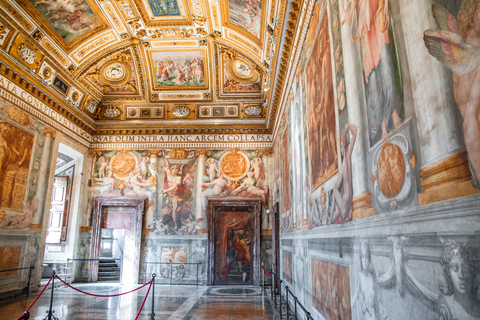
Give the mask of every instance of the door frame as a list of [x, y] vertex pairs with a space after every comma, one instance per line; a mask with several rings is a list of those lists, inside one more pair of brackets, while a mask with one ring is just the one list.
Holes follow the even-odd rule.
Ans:
[[[135, 239], [134, 266], [134, 270], [132, 270], [132, 276], [131, 283], [136, 284], [138, 283], [140, 271], [140, 255], [141, 245], [142, 223], [145, 199], [141, 198], [119, 197], [97, 197], [94, 201], [93, 231], [92, 234], [91, 259], [98, 259], [100, 254], [101, 232], [101, 225], [104, 207], [126, 207], [135, 208], [135, 216], [132, 220], [132, 226], [130, 232], [134, 234]], [[89, 277], [89, 282], [96, 282], [98, 279], [98, 270], [99, 262], [97, 261], [90, 264]]]
[[215, 285], [215, 277], [216, 273], [219, 272], [220, 265], [216, 264], [215, 261], [217, 249], [216, 243], [220, 233], [218, 226], [221, 211], [222, 212], [252, 212], [253, 216], [253, 228], [252, 255], [253, 257], [252, 284], [256, 286], [260, 286], [260, 245], [261, 223], [262, 204], [260, 199], [239, 200], [235, 199], [218, 199], [213, 198], [209, 199], [207, 208], [208, 212], [208, 248], [207, 271], [207, 285]]

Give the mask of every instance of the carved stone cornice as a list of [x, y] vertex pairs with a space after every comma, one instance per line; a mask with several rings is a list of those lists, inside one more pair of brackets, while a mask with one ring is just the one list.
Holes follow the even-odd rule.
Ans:
[[[276, 86], [273, 95], [273, 99], [271, 102], [270, 116], [268, 122], [268, 128], [273, 131], [282, 96], [282, 92], [286, 90], [285, 85], [286, 78], [291, 56], [295, 48], [294, 43], [295, 36], [297, 32], [297, 28], [301, 25], [301, 21], [299, 20], [300, 14], [300, 10], [302, 6], [303, 0], [296, 0], [291, 3], [287, 26], [284, 37], [285, 39], [282, 52], [282, 56], [277, 58], [276, 64], [280, 63], [278, 70]], [[302, 46], [297, 44], [297, 50], [302, 50]], [[273, 70], [277, 69], [276, 66], [270, 66]], [[284, 10], [281, 16], [285, 15], [286, 10]], [[304, 22], [308, 25], [308, 21]], [[278, 45], [279, 47], [280, 41], [279, 40]]]

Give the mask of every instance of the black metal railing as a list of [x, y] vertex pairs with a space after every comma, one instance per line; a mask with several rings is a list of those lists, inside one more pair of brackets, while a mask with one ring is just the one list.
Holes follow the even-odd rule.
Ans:
[[0, 270], [0, 273], [17, 271], [24, 270], [29, 270], [28, 281], [26, 285], [21, 291], [19, 295], [23, 295], [25, 294], [28, 299], [29, 293], [30, 288], [32, 271], [34, 268], [34, 266], [30, 266], [30, 267], [17, 268], [13, 269]]
[[[194, 285], [198, 286], [199, 282], [199, 267], [203, 263], [184, 263], [162, 262], [145, 262], [144, 279], [147, 279], [147, 274], [155, 273], [157, 275], [156, 284], [182, 285]], [[192, 279], [193, 275], [195, 275], [194, 280], [196, 281], [188, 281]]]
[[[298, 299], [287, 285], [285, 285], [285, 296], [282, 295], [283, 292], [282, 287], [283, 280], [280, 279], [276, 273], [272, 271], [272, 281], [273, 285], [271, 287], [271, 300], [273, 301], [275, 308], [279, 307], [278, 308], [280, 316], [280, 320], [285, 315], [287, 320], [292, 319], [297, 320], [299, 315], [298, 309], [302, 309], [304, 313], [307, 320], [314, 320], [310, 313], [298, 300]], [[293, 299], [293, 303], [290, 302], [290, 299]], [[291, 303], [294, 306], [291, 310]]]

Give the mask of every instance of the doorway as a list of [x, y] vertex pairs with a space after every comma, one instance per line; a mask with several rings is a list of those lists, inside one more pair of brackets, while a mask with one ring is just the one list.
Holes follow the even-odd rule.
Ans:
[[208, 246], [209, 253], [207, 281], [209, 285], [240, 285], [249, 284], [260, 285], [260, 230], [261, 200], [231, 200], [209, 199], [208, 204], [209, 221]]
[[[139, 279], [140, 259], [140, 251], [142, 224], [142, 220], [144, 208], [144, 199], [140, 199], [124, 197], [114, 197], [110, 198], [95, 198], [95, 207], [92, 240], [92, 251], [91, 256], [93, 259], [110, 260], [114, 260], [118, 267], [116, 270], [120, 275], [120, 279], [121, 283], [137, 284]], [[99, 263], [94, 263], [92, 267], [89, 271], [89, 282], [95, 282], [101, 280], [102, 272], [101, 274]], [[121, 254], [121, 260], [118, 258]], [[114, 267], [113, 263], [110, 267]]]
[[[125, 228], [117, 225], [115, 228], [102, 228], [101, 233], [100, 254], [100, 258], [98, 270], [98, 281], [121, 282], [122, 264], [124, 257]], [[129, 259], [134, 257], [128, 257], [129, 253], [128, 251], [125, 256]]]

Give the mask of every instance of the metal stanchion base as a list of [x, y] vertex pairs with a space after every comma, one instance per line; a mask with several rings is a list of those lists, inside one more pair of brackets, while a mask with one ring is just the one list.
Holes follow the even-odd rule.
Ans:
[[59, 320], [58, 318], [53, 315], [53, 314], [55, 311], [53, 310], [51, 311], [46, 311], [47, 315], [43, 320]]

